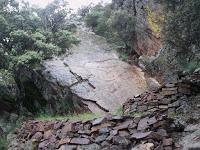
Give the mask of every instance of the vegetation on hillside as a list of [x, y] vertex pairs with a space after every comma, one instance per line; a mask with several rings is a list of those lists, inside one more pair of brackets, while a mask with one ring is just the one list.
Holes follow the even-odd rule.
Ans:
[[0, 69], [12, 70], [16, 65], [21, 64], [27, 64], [29, 65], [37, 63], [44, 59], [50, 58], [54, 55], [58, 55], [64, 53], [72, 44], [76, 44], [79, 42], [77, 38], [73, 36], [72, 29], [69, 28], [66, 21], [66, 17], [70, 10], [69, 10], [65, 1], [57, 0], [54, 1], [45, 8], [44, 9], [31, 7], [28, 3], [23, 2], [19, 3], [15, 0], [0, 0], [0, 59], [4, 61], [0, 61]]
[[166, 44], [170, 47], [170, 51], [176, 51], [175, 56], [178, 62], [178, 66], [181, 69], [188, 71], [194, 71], [195, 68], [200, 67], [200, 10], [200, 1], [198, 0], [192, 0], [190, 1], [184, 0], [180, 1], [169, 1], [165, 2], [166, 6], [167, 15], [166, 16], [166, 24], [163, 32], [164, 34]]
[[87, 25], [92, 28], [95, 33], [99, 35], [103, 36], [110, 42], [111, 42], [118, 46], [116, 47], [121, 50], [123, 49], [125, 53], [131, 54], [129, 53], [133, 52], [132, 45], [132, 39], [134, 38], [135, 28], [135, 20], [134, 16], [124, 9], [114, 9], [113, 10], [112, 5], [101, 6], [103, 5], [99, 4], [91, 8], [83, 9], [81, 14], [84, 14], [84, 19]]

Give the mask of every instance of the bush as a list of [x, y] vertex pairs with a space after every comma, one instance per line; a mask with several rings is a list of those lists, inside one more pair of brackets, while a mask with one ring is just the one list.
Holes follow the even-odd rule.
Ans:
[[183, 0], [181, 1], [171, 1], [165, 2], [166, 6], [167, 15], [166, 16], [166, 22], [165, 27], [163, 31], [164, 36], [164, 40], [167, 46], [171, 49], [170, 53], [175, 50], [176, 52], [175, 57], [180, 67], [178, 69], [188, 68], [193, 68], [192, 71], [196, 65], [192, 65], [190, 64], [195, 64], [200, 61], [200, 8], [200, 1], [198, 0], [186, 1], [188, 0]]
[[54, 55], [57, 55], [62, 53], [62, 52], [61, 48], [51, 43], [45, 43], [41, 41], [39, 41], [39, 40], [35, 42], [34, 47], [35, 51], [36, 51], [41, 54], [42, 54], [43, 58], [46, 59], [50, 58]]
[[10, 33], [11, 41], [12, 48], [16, 49], [18, 54], [22, 54], [23, 53], [25, 49], [31, 48], [32, 44], [33, 44], [33, 40], [27, 32], [23, 30], [15, 30], [17, 31], [13, 31]]
[[66, 48], [68, 48], [66, 49], [70, 48], [71, 44], [78, 44], [80, 41], [70, 32], [66, 30], [59, 30], [55, 35], [55, 42], [63, 51], [64, 53]]
[[129, 14], [129, 12], [125, 10], [120, 9], [118, 10], [112, 9], [111, 5], [101, 6], [102, 5], [98, 5], [90, 9], [89, 13], [86, 15], [85, 20], [86, 24], [93, 29], [93, 31], [97, 34], [105, 37], [108, 41], [116, 44], [118, 48], [123, 49], [128, 49], [127, 53], [131, 51], [132, 43], [135, 33], [135, 19], [132, 14]]
[[28, 51], [22, 55], [18, 57], [16, 57], [17, 63], [17, 65], [26, 65], [32, 67], [41, 62], [42, 58], [42, 56], [38, 53], [34, 51]]

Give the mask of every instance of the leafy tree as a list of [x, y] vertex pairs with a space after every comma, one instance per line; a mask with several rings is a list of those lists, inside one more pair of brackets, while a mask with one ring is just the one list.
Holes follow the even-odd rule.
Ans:
[[132, 39], [134, 38], [135, 30], [135, 22], [134, 17], [125, 10], [120, 10], [113, 12], [113, 13], [110, 18], [109, 17], [108, 23], [113, 32], [116, 33], [117, 36], [122, 39], [122, 40], [125, 44], [126, 48], [130, 48], [131, 46]]
[[[6, 61], [0, 65], [1, 67], [10, 68], [9, 65], [14, 67], [13, 65], [17, 57], [22, 58], [24, 63], [29, 62], [30, 56], [33, 60], [34, 57], [36, 59], [33, 54], [38, 53], [44, 59], [50, 58], [54, 55], [58, 55], [65, 52], [67, 48], [69, 48], [71, 44], [77, 44], [78, 42], [75, 36], [72, 35], [75, 30], [75, 26], [69, 26], [66, 20], [66, 18], [70, 10], [68, 9], [66, 0], [55, 0], [51, 3], [44, 9], [30, 7], [29, 3], [22, 2], [19, 8], [19, 3], [15, 0], [0, 0], [0, 45], [1, 49], [0, 56], [1, 60], [9, 59], [11, 61]], [[27, 61], [23, 60], [27, 57]]]
[[189, 65], [189, 68], [193, 68], [194, 71], [195, 65], [190, 65], [193, 64], [197, 64], [196, 67], [200, 67], [199, 60], [200, 62], [200, 8], [200, 1], [198, 0], [193, 0], [189, 1], [185, 0], [180, 0], [182, 1], [168, 1], [164, 3], [166, 7], [166, 22], [165, 27], [163, 32], [164, 34], [166, 44], [169, 46], [171, 51], [177, 50], [176, 51], [176, 56], [175, 56], [179, 64], [187, 69]]
[[59, 30], [55, 35], [55, 39], [56, 39], [55, 43], [61, 47], [59, 48], [63, 48], [61, 49], [65, 50], [65, 48], [69, 48], [70, 47], [70, 43], [78, 44], [79, 42], [79, 41], [76, 37], [72, 35], [72, 33], [66, 30]]
[[126, 10], [122, 9], [114, 9], [113, 10], [112, 5], [109, 5], [103, 6], [99, 4], [94, 7], [90, 9], [89, 13], [86, 15], [85, 20], [86, 24], [94, 30], [94, 32], [102, 36], [107, 37], [108, 41], [116, 43], [116, 46], [117, 44], [119, 48], [124, 48], [130, 52], [132, 51], [132, 39], [134, 38], [135, 32], [135, 17]]

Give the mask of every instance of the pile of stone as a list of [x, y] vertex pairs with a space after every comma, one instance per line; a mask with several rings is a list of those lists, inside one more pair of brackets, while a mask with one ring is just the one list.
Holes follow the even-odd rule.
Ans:
[[180, 80], [177, 82], [173, 83], [169, 83], [163, 86], [157, 90], [155, 91], [146, 92], [138, 96], [136, 96], [132, 99], [128, 100], [123, 106], [123, 108], [124, 114], [129, 115], [138, 115], [138, 113], [147, 114], [158, 113], [171, 114], [182, 111], [182, 110], [187, 102], [187, 97], [194, 93], [191, 92], [198, 92], [196, 91], [200, 89], [193, 89], [196, 88], [192, 83], [187, 80]]
[[149, 150], [153, 149], [158, 150], [177, 150], [181, 149], [179, 145], [175, 144], [170, 136], [170, 132], [176, 130], [177, 126], [169, 119], [164, 116], [154, 115], [156, 116], [137, 117], [137, 118], [121, 116], [109, 116], [89, 121], [80, 121], [76, 122], [64, 121], [29, 121], [24, 123], [20, 129], [16, 129], [14, 133], [9, 140], [13, 142], [11, 142], [9, 148], [11, 150], [31, 149], [48, 150], [53, 150], [57, 149], [62, 150], [125, 150], [137, 148], [135, 149], [140, 150]]

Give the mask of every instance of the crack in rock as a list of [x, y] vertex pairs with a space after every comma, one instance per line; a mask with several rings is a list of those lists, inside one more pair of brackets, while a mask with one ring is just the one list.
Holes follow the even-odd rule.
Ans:
[[83, 82], [87, 82], [89, 86], [93, 88], [93, 89], [97, 89], [96, 88], [89, 80], [90, 79], [84, 79], [79, 75], [77, 73], [73, 72], [69, 66], [66, 62], [63, 62], [64, 65], [69, 68], [70, 73], [74, 75], [77, 80], [77, 82], [73, 83], [70, 87], [70, 88], [78, 84]]

